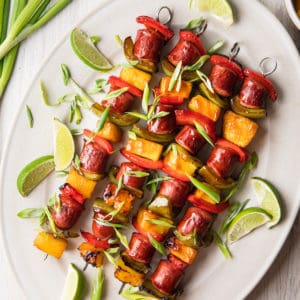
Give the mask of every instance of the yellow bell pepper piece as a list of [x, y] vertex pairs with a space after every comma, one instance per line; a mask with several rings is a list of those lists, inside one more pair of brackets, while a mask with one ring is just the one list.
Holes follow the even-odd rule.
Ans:
[[121, 70], [120, 77], [121, 79], [134, 86], [140, 90], [143, 91], [145, 87], [145, 85], [149, 83], [150, 82], [152, 77], [151, 74], [145, 72], [133, 67], [126, 67]]
[[200, 113], [205, 116], [206, 116], [213, 121], [216, 122], [220, 116], [221, 112], [221, 108], [204, 97], [200, 95], [197, 95], [191, 99], [188, 105], [188, 108], [193, 111]]
[[160, 158], [163, 150], [163, 146], [160, 144], [141, 138], [138, 138], [134, 139], [128, 139], [128, 144], [127, 142], [126, 150], [132, 153], [140, 156], [154, 161], [158, 161]]
[[163, 77], [160, 82], [160, 90], [162, 94], [166, 94], [170, 96], [176, 96], [185, 98], [189, 98], [190, 94], [192, 90], [192, 84], [191, 82], [183, 81], [181, 82], [181, 86], [179, 91], [176, 91], [176, 84], [175, 86], [170, 92], [169, 90], [169, 86], [171, 78], [169, 77]]
[[55, 236], [51, 233], [41, 231], [37, 236], [34, 241], [34, 246], [38, 248], [40, 250], [58, 259], [61, 257], [67, 246], [67, 240], [63, 238], [57, 237], [53, 237]]
[[99, 248], [96, 247], [88, 243], [84, 242], [78, 248], [79, 251], [81, 256], [87, 262], [92, 265], [96, 267], [99, 267], [103, 265], [103, 261], [104, 257], [103, 249]]
[[172, 254], [184, 262], [190, 265], [191, 264], [192, 264], [197, 255], [198, 251], [194, 248], [189, 246], [187, 246], [182, 243], [176, 238], [175, 237], [173, 245], [168, 248], [171, 254]]
[[88, 179], [84, 176], [78, 173], [78, 171], [73, 167], [71, 167], [66, 182], [69, 184], [79, 192], [82, 196], [86, 198], [90, 198], [93, 192], [96, 185], [97, 181], [90, 180]]
[[[200, 198], [206, 201], [207, 202], [212, 204], [216, 204], [216, 202], [212, 199], [210, 199], [212, 198], [201, 190], [197, 189], [196, 189], [194, 193], [194, 196], [198, 198]], [[202, 182], [202, 184], [206, 186], [210, 189], [218, 193], [219, 194], [220, 194], [220, 190], [219, 190], [211, 185], [205, 182]]]
[[223, 124], [223, 137], [229, 141], [243, 148], [248, 146], [253, 139], [259, 127], [257, 123], [243, 116], [241, 116], [231, 111], [227, 111], [224, 115]]

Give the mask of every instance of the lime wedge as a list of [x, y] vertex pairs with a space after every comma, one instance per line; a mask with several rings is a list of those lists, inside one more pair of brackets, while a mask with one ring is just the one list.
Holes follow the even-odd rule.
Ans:
[[271, 220], [271, 216], [267, 212], [261, 208], [253, 207], [244, 210], [237, 215], [233, 220], [228, 229], [227, 234], [227, 242], [232, 243], [238, 240], [257, 228], [263, 225]]
[[234, 22], [234, 18], [233, 11], [231, 6], [227, 0], [190, 0], [190, 8], [196, 9], [196, 10], [208, 12], [220, 19], [225, 25], [229, 26], [233, 24]]
[[253, 179], [252, 177], [252, 184], [255, 192], [257, 196], [259, 202], [262, 208], [269, 213], [272, 217], [271, 221], [268, 223], [268, 227], [271, 228], [278, 224], [281, 219], [282, 215], [282, 211], [280, 203], [280, 197], [278, 191], [269, 182], [264, 179], [258, 177], [254, 177]]
[[64, 287], [63, 294], [61, 299], [64, 300], [77, 300], [82, 299], [82, 295], [84, 291], [84, 287], [85, 283], [83, 274], [82, 273], [75, 265], [71, 263], [68, 268], [68, 272]]
[[44, 179], [54, 170], [55, 166], [54, 161], [54, 157], [51, 155], [47, 155], [36, 159], [25, 166], [20, 172], [17, 178], [17, 188], [20, 194], [24, 197], [28, 196], [33, 189]]
[[59, 171], [63, 170], [69, 166], [74, 156], [75, 148], [73, 137], [68, 127], [63, 123], [59, 120], [55, 118], [54, 121], [54, 156], [55, 168], [58, 172]]
[[101, 71], [105, 71], [110, 70], [113, 66], [108, 60], [99, 50], [94, 44], [91, 40], [84, 32], [77, 28], [75, 28], [71, 34], [71, 45], [74, 51], [81, 60], [90, 67], [96, 70]]

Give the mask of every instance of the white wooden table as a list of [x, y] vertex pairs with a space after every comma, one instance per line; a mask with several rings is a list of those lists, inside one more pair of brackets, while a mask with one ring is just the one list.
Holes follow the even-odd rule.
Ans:
[[[58, 16], [48, 24], [41, 30], [25, 41], [21, 47], [13, 76], [0, 106], [0, 156], [3, 145], [8, 137], [8, 133], [12, 125], [12, 121], [18, 109], [21, 100], [25, 95], [28, 85], [33, 79], [40, 67], [57, 43], [61, 41], [67, 31], [68, 33], [81, 19], [98, 6], [101, 0], [76, 0]], [[300, 251], [300, 215], [298, 215], [294, 226], [285, 244], [276, 260], [263, 279], [250, 295], [246, 299], [265, 300], [289, 300], [300, 299], [300, 261], [298, 258]], [[14, 280], [13, 276], [7, 263], [2, 249], [0, 247], [0, 299], [7, 300], [20, 300], [24, 298]], [[284, 5], [283, 0], [261, 0], [281, 21], [291, 35], [300, 50], [300, 34], [293, 25], [289, 19]]]

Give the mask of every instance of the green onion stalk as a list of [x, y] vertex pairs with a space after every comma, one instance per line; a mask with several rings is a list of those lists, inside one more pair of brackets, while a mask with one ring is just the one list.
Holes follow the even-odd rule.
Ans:
[[[48, 10], [47, 8], [51, 0], [15, 0], [13, 9], [11, 15], [9, 16], [10, 1], [0, 0], [0, 21], [1, 19], [0, 30], [1, 33], [0, 38], [1, 42], [0, 51], [0, 97], [1, 98], [3, 94], [11, 76], [17, 56], [19, 44], [31, 34], [45, 24], [60, 12], [63, 8], [69, 4], [72, 0], [57, 0]], [[10, 25], [8, 31], [7, 28], [8, 18]]]

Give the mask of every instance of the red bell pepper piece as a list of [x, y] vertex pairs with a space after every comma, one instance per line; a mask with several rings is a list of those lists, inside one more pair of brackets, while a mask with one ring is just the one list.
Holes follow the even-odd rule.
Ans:
[[[132, 219], [132, 224], [135, 229], [140, 233], [145, 236], [146, 236], [147, 238], [149, 233], [144, 231], [139, 225], [137, 221], [137, 219], [138, 218], [134, 217]], [[162, 242], [164, 240], [165, 236], [161, 234], [157, 233], [151, 233], [151, 236], [159, 242]]]
[[221, 55], [212, 55], [210, 58], [210, 62], [214, 65], [220, 65], [226, 67], [230, 69], [235, 73], [236, 73], [241, 81], [243, 81], [244, 77], [244, 74], [242, 69], [240, 65], [234, 61], [229, 59], [228, 57]]
[[171, 39], [174, 35], [174, 34], [167, 26], [162, 24], [154, 19], [148, 16], [140, 16], [136, 18], [136, 22], [141, 24], [145, 25], [146, 28], [151, 28], [156, 30], [162, 34], [164, 36], [165, 40], [167, 40]]
[[90, 244], [98, 248], [103, 248], [101, 249], [106, 250], [110, 248], [111, 246], [108, 242], [108, 240], [101, 240], [97, 239], [94, 235], [88, 232], [82, 231], [81, 230], [81, 234], [84, 239]]
[[219, 203], [213, 204], [206, 201], [202, 199], [195, 196], [195, 195], [191, 195], [188, 197], [188, 201], [193, 204], [193, 205], [206, 211], [212, 213], [216, 213], [214, 214], [220, 213], [227, 209], [229, 206], [229, 202]]
[[169, 167], [171, 166], [165, 165], [161, 168], [162, 171], [172, 177], [185, 182], [190, 182], [190, 180], [186, 175], [180, 174], [175, 170], [171, 168]]
[[278, 94], [275, 87], [271, 81], [263, 75], [250, 69], [246, 69], [248, 68], [244, 69], [244, 74], [245, 76], [253, 78], [253, 80], [258, 82], [264, 86], [268, 92], [269, 95], [272, 101], [275, 101], [277, 98]]
[[128, 151], [124, 148], [120, 150], [120, 153], [126, 158], [133, 163], [141, 167], [148, 169], [161, 169], [163, 166], [163, 161], [161, 160], [155, 161], [141, 157]]
[[166, 94], [162, 94], [160, 89], [157, 86], [154, 90], [155, 97], [158, 97], [159, 95], [159, 101], [161, 104], [174, 105], [180, 105], [184, 103], [184, 98], [182, 97], [177, 96], [173, 96]]
[[88, 129], [84, 129], [84, 135], [89, 138], [93, 138], [93, 140], [110, 154], [114, 151], [113, 145], [107, 140], [101, 137], [96, 135], [95, 133]]
[[85, 198], [74, 188], [70, 185], [66, 183], [61, 188], [60, 186], [60, 191], [64, 196], [68, 196], [75, 200], [81, 204], [83, 204], [85, 202], [86, 198]]
[[249, 153], [245, 150], [238, 146], [230, 142], [223, 138], [221, 138], [217, 140], [216, 145], [217, 145], [224, 148], [228, 148], [234, 151], [239, 156], [239, 160], [241, 163], [248, 159], [249, 157]]
[[180, 31], [179, 38], [188, 41], [194, 44], [199, 50], [201, 54], [201, 56], [205, 54], [206, 52], [205, 48], [202, 43], [198, 36], [196, 35], [191, 31], [187, 31], [183, 30], [184, 31]]
[[214, 141], [216, 140], [215, 133], [215, 125], [213, 121], [207, 117], [199, 113], [188, 110], [175, 110], [176, 120], [176, 124], [179, 125], [190, 125], [194, 126], [194, 121], [198, 122], [205, 130], [212, 140]]
[[143, 94], [142, 91], [118, 77], [116, 76], [110, 76], [108, 79], [108, 81], [111, 85], [116, 87], [121, 88], [127, 87], [128, 88], [128, 92], [133, 95], [141, 99]]

